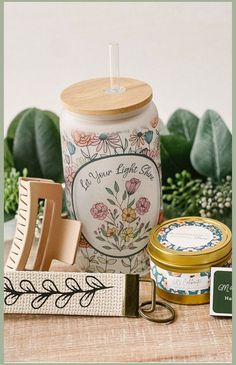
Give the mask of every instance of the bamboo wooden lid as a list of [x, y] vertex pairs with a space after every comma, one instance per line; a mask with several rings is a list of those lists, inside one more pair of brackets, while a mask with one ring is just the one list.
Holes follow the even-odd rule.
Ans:
[[150, 102], [152, 98], [152, 88], [147, 84], [138, 80], [127, 78], [120, 78], [120, 86], [126, 89], [124, 92], [112, 94], [106, 92], [110, 85], [110, 78], [98, 78], [84, 81], [74, 84], [63, 90], [60, 97], [63, 107], [74, 113], [89, 115], [113, 115], [133, 111], [138, 109], [144, 106]]

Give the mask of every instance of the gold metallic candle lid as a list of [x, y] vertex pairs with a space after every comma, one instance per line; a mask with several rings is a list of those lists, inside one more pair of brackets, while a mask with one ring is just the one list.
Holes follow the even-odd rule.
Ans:
[[213, 219], [198, 217], [183, 217], [172, 219], [165, 222], [158, 226], [154, 227], [150, 233], [150, 241], [148, 245], [148, 252], [153, 262], [166, 269], [170, 268], [188, 272], [196, 270], [200, 270], [205, 268], [222, 264], [230, 258], [232, 247], [232, 235], [230, 230], [225, 224]]

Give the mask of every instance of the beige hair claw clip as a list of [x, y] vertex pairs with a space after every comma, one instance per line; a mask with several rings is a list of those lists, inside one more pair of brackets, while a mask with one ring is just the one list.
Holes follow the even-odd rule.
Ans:
[[78, 221], [61, 218], [62, 198], [62, 185], [51, 180], [43, 180], [35, 178], [19, 178], [19, 203], [16, 229], [14, 238], [8, 258], [5, 267], [5, 271], [20, 270], [25, 270], [28, 259], [34, 239], [35, 227], [38, 211], [38, 202], [41, 198], [45, 200], [45, 205], [41, 233], [39, 240], [37, 253], [34, 261], [33, 270], [40, 271], [45, 271], [49, 270], [52, 260], [54, 259], [62, 261], [68, 264], [74, 264], [76, 253], [81, 230], [81, 223]]

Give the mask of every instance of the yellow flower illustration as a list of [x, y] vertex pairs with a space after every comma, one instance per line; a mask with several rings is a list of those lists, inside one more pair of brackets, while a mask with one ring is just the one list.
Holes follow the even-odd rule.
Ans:
[[134, 236], [133, 228], [132, 227], [128, 227], [124, 229], [121, 233], [121, 238], [126, 242], [127, 242], [131, 239], [129, 238], [133, 238]]
[[107, 232], [107, 236], [110, 237], [116, 234], [116, 228], [115, 227], [109, 228], [111, 227], [108, 227]]
[[136, 218], [136, 213], [134, 209], [130, 208], [124, 208], [122, 211], [122, 220], [127, 222], [129, 223], [133, 222]]

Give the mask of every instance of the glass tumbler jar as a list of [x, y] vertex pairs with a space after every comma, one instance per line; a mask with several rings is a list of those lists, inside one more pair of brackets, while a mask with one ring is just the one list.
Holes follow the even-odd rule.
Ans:
[[69, 213], [72, 218], [80, 220], [83, 226], [77, 257], [78, 269], [91, 272], [102, 272], [135, 273], [144, 274], [149, 271], [149, 259], [146, 249], [150, 230], [162, 218], [161, 179], [160, 146], [158, 127], [158, 111], [152, 100], [152, 88], [144, 82], [128, 78], [120, 78], [122, 92], [108, 93], [109, 78], [103, 78], [79, 82], [65, 89], [60, 96], [63, 107], [60, 120], [60, 128], [62, 148], [66, 198]]

